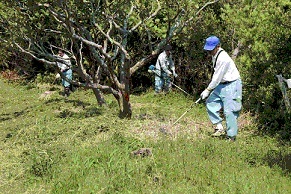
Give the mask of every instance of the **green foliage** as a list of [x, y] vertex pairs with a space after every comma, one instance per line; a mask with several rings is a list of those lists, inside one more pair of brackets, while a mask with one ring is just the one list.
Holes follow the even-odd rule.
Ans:
[[10, 24], [11, 26], [10, 19], [14, 17], [15, 17], [15, 11], [10, 7], [6, 4], [8, 2], [2, 2], [1, 0], [0, 5], [0, 21], [1, 25], [0, 30], [0, 40], [1, 54], [0, 52], [1, 67], [2, 69], [6, 69], [9, 68], [10, 64], [9, 63], [10, 56], [12, 55], [11, 44], [12, 40], [11, 39], [13, 30], [10, 30]]
[[35, 82], [38, 83], [42, 84], [49, 83], [53, 83], [56, 79], [54, 74], [37, 74], [36, 79], [35, 77]]
[[[291, 43], [290, 38], [291, 34], [289, 29], [291, 25], [290, 20], [290, 1], [281, 0], [279, 1], [252, 1], [251, 3], [247, 1], [239, 1], [228, 4], [224, 7], [222, 17], [229, 31], [235, 31], [235, 39], [240, 41], [243, 45], [240, 56], [236, 61], [242, 74], [244, 85], [244, 106], [255, 111], [258, 111], [260, 122], [264, 128], [268, 128], [268, 131], [274, 131], [282, 128], [278, 126], [265, 124], [284, 116], [285, 112], [280, 106], [282, 99], [281, 93], [278, 87], [278, 82], [276, 75], [280, 74], [289, 78], [291, 72], [289, 67], [290, 65], [290, 55], [283, 54], [289, 52]], [[284, 119], [280, 121], [288, 125], [289, 121]], [[283, 130], [290, 130], [290, 126]]]

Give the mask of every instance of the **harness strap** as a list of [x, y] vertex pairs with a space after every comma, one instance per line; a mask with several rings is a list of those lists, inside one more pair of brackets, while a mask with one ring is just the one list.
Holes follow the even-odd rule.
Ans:
[[216, 68], [216, 65], [218, 57], [222, 51], [223, 51], [225, 50], [220, 50], [218, 53], [216, 58], [215, 61], [213, 68], [212, 75], [211, 77], [213, 77], [215, 66]]
[[220, 50], [217, 55], [214, 65], [213, 70], [216, 66], [216, 65], [218, 57], [222, 51], [223, 51], [225, 50]]

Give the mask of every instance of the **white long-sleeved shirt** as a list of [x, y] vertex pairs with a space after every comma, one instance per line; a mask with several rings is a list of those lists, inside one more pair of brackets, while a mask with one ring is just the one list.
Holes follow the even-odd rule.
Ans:
[[[213, 66], [215, 66], [214, 69], [214, 73], [211, 81], [207, 88], [211, 90], [213, 90], [219, 84], [225, 82], [234, 81], [241, 78], [238, 70], [234, 62], [228, 54], [221, 48], [220, 47], [216, 54], [212, 57]], [[218, 56], [218, 54], [222, 49], [222, 51]], [[215, 64], [215, 60], [216, 62], [216, 67]], [[217, 61], [216, 59], [217, 57]]]
[[[168, 74], [169, 75], [170, 75], [173, 73], [171, 72], [175, 73], [175, 68], [174, 63], [172, 59], [172, 56], [167, 56], [166, 51], [163, 51], [159, 56], [156, 63], [155, 68], [156, 66], [155, 73], [159, 76], [161, 76], [161, 72], [162, 70]], [[170, 71], [169, 70], [169, 69], [172, 70], [172, 72]]]
[[61, 71], [63, 71], [71, 68], [71, 62], [69, 57], [65, 54], [64, 53], [63, 57], [61, 57], [64, 61], [65, 59], [65, 63], [57, 62], [57, 64]]

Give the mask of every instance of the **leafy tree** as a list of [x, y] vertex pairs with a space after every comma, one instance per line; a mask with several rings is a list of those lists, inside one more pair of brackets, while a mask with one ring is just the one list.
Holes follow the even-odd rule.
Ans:
[[[17, 60], [21, 58], [21, 56], [17, 55], [15, 51], [11, 46], [11, 39], [12, 31], [10, 27], [14, 25], [14, 23], [10, 22], [10, 18], [15, 18], [16, 16], [17, 11], [13, 9], [10, 8], [6, 3], [1, 1], [0, 4], [0, 24], [1, 22], [0, 31], [0, 43], [1, 51], [0, 55], [1, 63], [1, 69], [5, 70], [6, 69], [12, 66], [17, 66], [20, 62], [21, 64], [21, 60]], [[15, 60], [9, 60], [13, 57]]]
[[[242, 45], [240, 57], [236, 60], [242, 73], [245, 89], [244, 100], [245, 107], [260, 115], [262, 127], [273, 130], [278, 129], [286, 129], [290, 131], [290, 121], [290, 117], [282, 107], [283, 103], [280, 90], [278, 87], [278, 82], [276, 75], [281, 74], [289, 79], [291, 75], [290, 62], [290, 56], [286, 53], [290, 53], [291, 43], [291, 33], [290, 29], [291, 25], [291, 21], [290, 8], [291, 4], [289, 0], [267, 1], [259, 0], [257, 1], [232, 1], [223, 7], [223, 11], [222, 18], [227, 27], [228, 31], [234, 31], [235, 39], [240, 41]], [[275, 124], [280, 117], [281, 124]]]
[[[153, 1], [139, 0], [131, 1], [127, 0], [113, 1], [79, 1], [81, 0], [69, 1], [64, 0], [62, 1], [23, 1], [9, 2], [12, 7], [17, 7], [19, 17], [15, 18], [14, 23], [16, 28], [13, 31], [13, 39], [14, 43], [22, 52], [27, 54], [35, 59], [48, 65], [56, 67], [56, 62], [61, 61], [61, 59], [54, 55], [54, 49], [62, 48], [70, 55], [75, 64], [74, 70], [84, 82], [72, 81], [73, 84], [92, 89], [100, 106], [104, 104], [105, 100], [103, 94], [104, 91], [110, 92], [117, 99], [120, 109], [120, 117], [125, 117], [130, 118], [132, 113], [130, 101], [130, 80], [132, 76], [136, 71], [150, 62], [156, 57], [166, 44], [179, 34], [185, 30], [187, 25], [194, 20], [199, 13], [206, 7], [217, 2], [216, 0], [205, 4], [198, 10], [198, 2], [188, 1]], [[17, 27], [22, 30], [16, 31]], [[194, 10], [198, 11], [195, 15]], [[163, 6], [169, 6], [164, 9]]]

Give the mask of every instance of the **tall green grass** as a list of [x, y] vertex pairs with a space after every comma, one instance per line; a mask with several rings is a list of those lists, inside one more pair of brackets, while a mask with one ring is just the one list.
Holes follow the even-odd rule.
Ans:
[[[248, 113], [243, 113], [240, 118], [240, 130], [238, 139], [234, 144], [221, 139], [208, 137], [213, 130], [208, 120], [203, 103], [198, 104], [191, 109], [176, 125], [172, 126], [173, 122], [183, 114], [196, 100], [185, 96], [177, 90], [167, 95], [156, 96], [151, 89], [143, 94], [131, 96], [133, 111], [133, 116], [132, 120], [119, 119], [117, 104], [111, 96], [106, 96], [108, 107], [98, 107], [96, 100], [90, 90], [77, 89], [66, 101], [59, 93], [62, 88], [54, 86], [52, 95], [43, 96], [44, 92], [52, 89], [51, 85], [25, 85], [10, 84], [0, 80], [0, 136], [0, 193], [291, 193], [291, 187], [290, 174], [288, 164], [290, 160], [290, 145], [282, 145], [275, 138], [256, 135], [256, 125]], [[143, 157], [133, 156], [132, 152], [141, 148], [148, 148], [152, 149], [152, 155]], [[169, 133], [165, 135], [158, 130], [163, 126]]]

